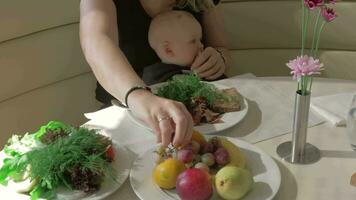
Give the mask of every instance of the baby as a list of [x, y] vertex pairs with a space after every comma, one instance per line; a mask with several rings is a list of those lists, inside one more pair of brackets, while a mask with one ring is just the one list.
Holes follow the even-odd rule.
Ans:
[[143, 74], [143, 80], [150, 85], [158, 82], [162, 82], [167, 80], [176, 74], [181, 74], [183, 69], [189, 69], [195, 58], [203, 50], [202, 37], [202, 28], [198, 21], [190, 13], [183, 11], [170, 11], [159, 15], [152, 20], [149, 30], [148, 36], [148, 40], [151, 47], [156, 53], [161, 60], [161, 63], [154, 64], [145, 68]]

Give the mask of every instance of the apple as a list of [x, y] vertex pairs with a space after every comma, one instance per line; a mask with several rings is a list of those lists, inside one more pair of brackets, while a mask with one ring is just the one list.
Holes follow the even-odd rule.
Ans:
[[206, 200], [210, 199], [213, 194], [213, 190], [211, 181], [210, 176], [206, 171], [199, 169], [195, 168], [191, 168], [184, 171], [177, 177], [176, 186], [176, 190], [179, 196], [182, 200]]
[[219, 170], [215, 177], [215, 182], [216, 190], [221, 197], [228, 200], [234, 200], [239, 199], [243, 197], [251, 190], [253, 183], [253, 179], [252, 175], [249, 170], [241, 168], [234, 166], [226, 166]]

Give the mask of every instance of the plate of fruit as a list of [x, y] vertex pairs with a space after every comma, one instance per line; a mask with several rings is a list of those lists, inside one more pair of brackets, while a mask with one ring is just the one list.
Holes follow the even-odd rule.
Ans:
[[97, 130], [92, 130], [82, 127], [75, 127], [56, 121], [52, 121], [41, 127], [36, 133], [27, 133], [23, 135], [13, 135], [9, 140], [6, 146], [0, 152], [0, 191], [15, 195], [17, 199], [61, 199], [66, 200], [75, 199], [96, 200], [103, 199], [118, 189], [124, 182], [128, 176], [130, 168], [129, 158], [129, 153], [126, 148], [114, 142], [109, 138], [103, 135], [99, 134]]
[[281, 177], [279, 169], [273, 159], [261, 150], [253, 145], [238, 139], [220, 136], [212, 136], [206, 137], [194, 130], [191, 142], [183, 148], [176, 149], [173, 147], [164, 148], [157, 146], [150, 149], [138, 157], [133, 164], [130, 174], [130, 180], [132, 188], [138, 197], [142, 200], [149, 200], [153, 199], [158, 200], [215, 200], [233, 199], [252, 200], [271, 200], [277, 194], [281, 181]]
[[[184, 104], [192, 116], [194, 123], [194, 128], [198, 131], [204, 134], [212, 134], [229, 128], [237, 124], [246, 116], [248, 109], [248, 103], [244, 97], [234, 88], [219, 84], [201, 81], [200, 78], [194, 75], [180, 75], [167, 82], [156, 84], [151, 86], [152, 92], [161, 97], [162, 97], [178, 101]], [[130, 111], [128, 112], [129, 117], [137, 124], [145, 128], [150, 129], [149, 126], [140, 120]]]

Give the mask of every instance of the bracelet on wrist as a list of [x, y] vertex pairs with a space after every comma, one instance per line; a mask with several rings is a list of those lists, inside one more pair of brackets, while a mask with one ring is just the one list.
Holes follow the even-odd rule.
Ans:
[[128, 103], [128, 98], [131, 93], [136, 90], [146, 90], [150, 92], [151, 92], [151, 88], [150, 88], [147, 86], [135, 86], [131, 88], [126, 92], [125, 99], [125, 105], [123, 105], [127, 108], [129, 108]]
[[224, 56], [221, 50], [220, 50], [216, 48], [215, 49], [220, 55], [223, 60], [224, 64], [226, 64], [226, 61]]

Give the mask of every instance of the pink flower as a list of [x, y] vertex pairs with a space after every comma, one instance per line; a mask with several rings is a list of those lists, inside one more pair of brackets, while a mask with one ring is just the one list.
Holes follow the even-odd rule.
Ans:
[[323, 70], [323, 64], [319, 62], [319, 60], [309, 56], [305, 55], [306, 56], [297, 56], [297, 58], [293, 60], [289, 61], [290, 62], [286, 64], [292, 71], [291, 70], [291, 74], [293, 74], [293, 78], [298, 80], [303, 76], [309, 76], [315, 74], [320, 74], [320, 71]]
[[[324, 0], [304, 0], [304, 4], [310, 9], [312, 10], [319, 6], [322, 6], [324, 4]], [[333, 0], [331, 1], [336, 1], [334, 0]]]
[[325, 6], [325, 7], [322, 8], [322, 14], [324, 18], [327, 22], [330, 22], [334, 20], [337, 16], [336, 12], [331, 8], [329, 8]]

